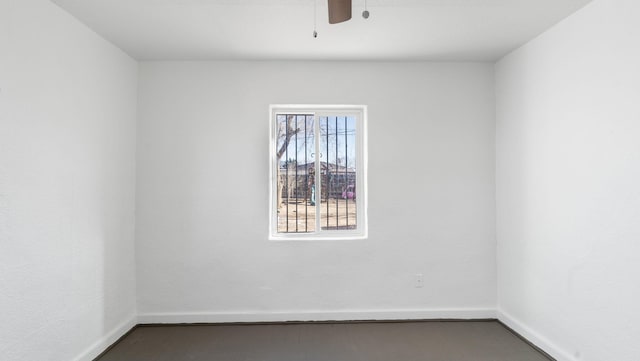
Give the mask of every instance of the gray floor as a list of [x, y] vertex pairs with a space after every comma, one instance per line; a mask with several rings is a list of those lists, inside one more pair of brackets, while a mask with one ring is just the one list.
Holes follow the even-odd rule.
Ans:
[[145, 360], [164, 361], [353, 361], [550, 361], [545, 356], [520, 339], [496, 321], [458, 322], [431, 322], [300, 324], [260, 325], [198, 325], [176, 326], [141, 326], [137, 328], [97, 360], [102, 361], [141, 361]]

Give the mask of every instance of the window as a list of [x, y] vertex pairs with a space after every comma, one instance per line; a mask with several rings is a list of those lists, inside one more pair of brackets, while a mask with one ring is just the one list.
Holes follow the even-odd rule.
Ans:
[[350, 239], [367, 238], [366, 143], [366, 106], [312, 106], [284, 105], [271, 107], [271, 133], [270, 152], [271, 156], [270, 209], [270, 240]]

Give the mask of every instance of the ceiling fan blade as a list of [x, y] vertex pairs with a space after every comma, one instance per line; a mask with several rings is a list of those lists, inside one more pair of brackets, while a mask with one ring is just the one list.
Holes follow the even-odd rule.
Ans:
[[352, 18], [352, 0], [328, 0], [329, 23], [334, 24], [346, 21]]

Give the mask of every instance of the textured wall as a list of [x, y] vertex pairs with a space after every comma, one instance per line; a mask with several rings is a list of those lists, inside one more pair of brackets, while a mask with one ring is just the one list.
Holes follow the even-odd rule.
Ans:
[[13, 0], [0, 2], [0, 359], [6, 361], [91, 359], [92, 354], [129, 326], [135, 314], [134, 246], [135, 136], [137, 63], [48, 1], [36, 0]]
[[530, 43], [499, 62], [497, 66], [497, 196], [499, 307], [503, 319], [561, 360], [614, 361], [634, 361], [640, 358], [640, 313], [637, 308], [640, 297], [640, 33], [640, 2], [633, 0], [602, 0], [594, 2]]
[[[137, 221], [138, 307], [145, 321], [191, 321], [312, 318], [491, 317], [495, 306], [494, 131], [493, 66], [484, 64], [279, 62], [142, 62], [140, 70], [140, 90], [138, 142]], [[357, 241], [314, 242], [268, 242], [269, 136], [269, 107], [273, 104], [368, 104], [369, 120], [369, 239]], [[416, 273], [424, 274], [424, 288], [413, 287]]]

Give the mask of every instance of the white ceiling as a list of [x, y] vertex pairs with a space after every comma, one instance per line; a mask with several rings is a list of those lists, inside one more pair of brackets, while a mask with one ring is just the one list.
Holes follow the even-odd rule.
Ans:
[[135, 58], [143, 60], [267, 59], [346, 60], [425, 60], [494, 61], [526, 42], [592, 0], [366, 0], [371, 17], [367, 21], [360, 15], [364, 7], [364, 0], [353, 0], [354, 18], [347, 23], [328, 25], [326, 0], [317, 0], [317, 38], [313, 39], [314, 19], [314, 0], [51, 0]]

